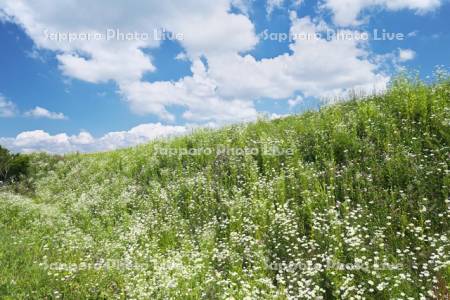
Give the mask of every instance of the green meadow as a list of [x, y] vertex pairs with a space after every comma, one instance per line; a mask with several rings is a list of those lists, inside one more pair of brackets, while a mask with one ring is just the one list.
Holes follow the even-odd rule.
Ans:
[[105, 153], [53, 156], [45, 154], [32, 154], [28, 177], [0, 188], [0, 299], [448, 299], [450, 282], [450, 82], [445, 77], [427, 85], [419, 80], [399, 77], [384, 94], [357, 98], [324, 107], [317, 111], [275, 120], [261, 119], [253, 123], [230, 126], [218, 130], [200, 129], [188, 135], [155, 141], [142, 146]]

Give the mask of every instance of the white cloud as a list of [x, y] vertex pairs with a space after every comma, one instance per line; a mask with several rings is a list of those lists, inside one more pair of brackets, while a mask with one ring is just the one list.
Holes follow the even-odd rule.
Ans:
[[[153, 39], [154, 30], [163, 28], [176, 33], [183, 33], [184, 40], [180, 41], [191, 55], [230, 51], [249, 51], [257, 42], [253, 25], [246, 16], [228, 13], [231, 4], [226, 0], [211, 1], [207, 0], [145, 1], [136, 1], [132, 4], [123, 2], [97, 1], [56, 2], [49, 0], [1, 0], [0, 4], [8, 14], [14, 16], [16, 21], [23, 26], [39, 47], [64, 52], [57, 57], [64, 72], [70, 76], [92, 82], [112, 80], [120, 82], [124, 81], [139, 80], [144, 72], [155, 71], [150, 59], [141, 49], [159, 47], [160, 41]], [[151, 38], [144, 40], [118, 40], [62, 41], [50, 40], [45, 33], [61, 32], [92, 33], [104, 33], [108, 29], [118, 29], [122, 32], [144, 32], [149, 34]], [[104, 13], [107, 6], [109, 13]]]
[[127, 94], [131, 106], [136, 112], [157, 114], [164, 117], [165, 119], [173, 121], [173, 117], [166, 109], [166, 105], [175, 105], [184, 107], [186, 110], [182, 117], [189, 121], [198, 121], [202, 122], [215, 121], [222, 123], [226, 123], [256, 119], [257, 113], [253, 106], [253, 102], [241, 100], [237, 98], [224, 100], [217, 93], [218, 86], [216, 81], [208, 74], [204, 65], [199, 58], [193, 62], [192, 68], [193, 76], [187, 76], [176, 82], [170, 82], [164, 81], [151, 83], [147, 82], [137, 82], [122, 86], [121, 89]]
[[[325, 97], [341, 95], [352, 89], [363, 90], [384, 89], [389, 79], [379, 71], [376, 64], [372, 62], [370, 58], [371, 54], [364, 42], [350, 39], [346, 40], [342, 39], [329, 40], [312, 38], [297, 41], [290, 45], [292, 55], [285, 54], [272, 58], [258, 61], [250, 55], [244, 56], [232, 55], [212, 57], [208, 60], [209, 68], [208, 75], [219, 83], [217, 93], [226, 98], [233, 97], [244, 99], [253, 98], [263, 98], [284, 99], [293, 97], [297, 92], [301, 92], [306, 96]], [[310, 36], [314, 36], [327, 24], [321, 23], [315, 23], [308, 17], [300, 19], [292, 12], [292, 25], [291, 30], [292, 34], [300, 33]]]
[[[182, 107], [186, 110], [181, 116], [188, 122], [206, 122], [226, 123], [254, 119], [258, 115], [253, 102], [259, 99], [272, 99], [285, 100], [290, 99], [300, 92], [305, 96], [324, 97], [340, 95], [353, 88], [367, 90], [383, 88], [389, 78], [380, 72], [371, 59], [371, 52], [363, 42], [338, 40], [334, 41], [316, 40], [298, 41], [290, 45], [291, 54], [287, 53], [271, 58], [256, 60], [253, 56], [241, 54], [254, 48], [258, 41], [252, 22], [245, 14], [229, 13], [232, 5], [243, 11], [251, 7], [251, 0], [216, 0], [136, 1], [132, 4], [121, 2], [92, 1], [83, 0], [69, 3], [46, 0], [0, 0], [0, 6], [20, 24], [39, 47], [56, 51], [61, 70], [67, 76], [94, 83], [113, 81], [117, 84], [121, 94], [132, 110], [139, 114], [154, 114], [165, 120], [173, 121], [176, 117], [169, 111], [172, 106]], [[180, 43], [183, 48], [183, 54], [174, 59], [187, 59], [192, 62], [192, 76], [187, 76], [177, 81], [144, 82], [142, 78], [146, 72], [157, 72], [150, 56], [143, 49], [159, 47], [159, 41], [91, 41], [57, 42], [46, 39], [44, 33], [46, 29], [53, 32], [101, 32], [112, 26], [123, 31], [151, 32], [156, 28], [164, 28], [176, 33], [183, 33], [184, 38]], [[292, 31], [314, 33], [321, 30], [325, 25], [291, 14]], [[283, 0], [268, 0], [267, 7], [272, 10], [285, 4]], [[108, 13], [103, 9], [108, 6]]]
[[231, 0], [231, 5], [239, 10], [243, 13], [247, 15], [248, 15], [251, 10], [252, 6], [252, 5], [255, 0]]
[[60, 113], [52, 112], [44, 108], [38, 106], [33, 109], [24, 113], [24, 115], [28, 117], [39, 118], [45, 118], [55, 120], [63, 120], [68, 118], [62, 113]]
[[295, 97], [296, 98], [290, 99], [288, 100], [288, 104], [291, 109], [295, 107], [301, 103], [302, 103], [304, 99], [303, 98], [303, 97], [299, 95]]
[[436, 9], [442, 4], [443, 0], [323, 0], [323, 7], [331, 10], [334, 15], [334, 20], [336, 24], [344, 26], [353, 25], [358, 25], [364, 22], [360, 17], [362, 11], [369, 8], [378, 7], [393, 11], [408, 9], [416, 11], [418, 13], [424, 13]]
[[[116, 81], [121, 93], [135, 111], [143, 111], [156, 114], [165, 120], [175, 118], [167, 111], [167, 107], [176, 101], [153, 92], [150, 97], [142, 93], [149, 89], [156, 92], [163, 86], [171, 86], [170, 82], [155, 83], [151, 85], [142, 81], [143, 73], [156, 71], [151, 58], [143, 49], [159, 47], [160, 42], [152, 39], [133, 41], [108, 41], [102, 40], [78, 41], [55, 41], [48, 38], [49, 33], [83, 32], [94, 33], [103, 33], [109, 28], [116, 28], [123, 32], [144, 32], [152, 35], [155, 29], [163, 29], [176, 33], [182, 33], [184, 38], [181, 42], [186, 54], [177, 58], [196, 60], [201, 56], [216, 55], [222, 53], [234, 53], [251, 50], [258, 41], [253, 25], [246, 15], [230, 13], [231, 4], [245, 12], [251, 5], [251, 0], [222, 0], [212, 1], [208, 0], [146, 1], [136, 1], [132, 4], [123, 2], [98, 1], [56, 2], [49, 0], [0, 0], [0, 7], [19, 24], [34, 41], [38, 47], [56, 51], [61, 70], [67, 76], [94, 83], [106, 82], [110, 80]], [[196, 98], [202, 91], [190, 92], [191, 101], [186, 105], [194, 110], [201, 110], [204, 103]], [[188, 111], [185, 116], [193, 115]], [[215, 97], [215, 101], [224, 101]], [[106, 14], [104, 7], [109, 7]], [[215, 114], [222, 113], [216, 109]], [[215, 107], [209, 107], [212, 112]]]
[[[224, 53], [207, 56], [208, 69], [200, 59], [194, 60], [191, 70], [194, 75], [185, 77], [176, 82], [140, 82], [122, 86], [121, 89], [127, 94], [131, 106], [136, 112], [157, 114], [169, 120], [174, 119], [166, 109], [167, 105], [184, 106], [187, 110], [183, 115], [186, 120], [203, 122], [216, 121], [223, 123], [256, 118], [257, 113], [253, 105], [253, 100], [265, 98], [286, 99], [301, 91], [305, 96], [324, 97], [334, 97], [341, 96], [353, 89], [366, 91], [383, 90], [390, 78], [378, 71], [376, 63], [369, 59], [370, 53], [363, 42], [355, 40], [342, 40], [308, 39], [295, 42], [290, 47], [293, 54], [285, 54], [275, 57], [258, 61], [250, 55], [242, 56], [235, 53]], [[308, 18], [299, 19], [292, 13], [292, 33], [307, 33], [312, 36], [327, 26], [323, 23], [316, 24]]]
[[4, 118], [8, 117], [12, 117], [16, 115], [17, 110], [15, 104], [12, 102], [8, 100], [3, 96], [0, 93], [0, 117]]
[[[266, 0], [266, 11], [268, 16], [270, 17], [271, 14], [277, 9], [282, 9], [286, 2], [285, 0]], [[290, 0], [292, 1], [287, 1], [288, 4], [295, 8], [296, 8], [302, 5], [303, 1], [304, 0]]]
[[44, 152], [60, 154], [71, 152], [87, 152], [106, 151], [133, 146], [151, 141], [158, 138], [183, 134], [188, 133], [188, 128], [183, 126], [165, 126], [160, 123], [144, 124], [135, 127], [128, 131], [112, 132], [107, 134], [100, 138], [96, 139], [89, 133], [84, 131], [77, 135], [70, 136], [64, 133], [53, 135], [41, 130], [29, 131], [18, 134], [15, 138], [0, 138], [0, 144], [5, 147], [15, 152], [21, 152], [25, 153], [36, 152]]
[[[300, 91], [306, 96], [323, 97], [332, 97], [341, 96], [350, 90], [377, 91], [384, 89], [390, 78], [378, 71], [376, 63], [369, 59], [370, 53], [364, 43], [356, 40], [340, 40], [309, 39], [296, 42], [290, 45], [293, 55], [284, 54], [273, 58], [258, 61], [250, 55], [242, 56], [235, 53], [226, 53], [207, 56], [208, 69], [199, 58], [194, 60], [191, 70], [194, 75], [185, 77], [176, 82], [141, 82], [125, 85], [120, 88], [127, 94], [132, 108], [137, 112], [158, 114], [171, 121], [172, 117], [166, 109], [167, 105], [184, 106], [187, 110], [183, 115], [186, 120], [203, 122], [216, 121], [223, 123], [256, 118], [257, 113], [253, 105], [253, 100], [266, 98], [279, 99], [288, 99]], [[314, 24], [309, 18], [298, 19], [296, 15], [292, 14], [292, 31], [306, 33], [312, 36], [327, 24]]]
[[274, 120], [281, 119], [291, 116], [290, 114], [282, 114], [272, 113], [267, 117], [271, 120]]
[[266, 9], [268, 15], [270, 16], [275, 9], [278, 9], [282, 7], [284, 3], [284, 0], [267, 0]]
[[399, 49], [398, 58], [398, 59], [400, 62], [404, 62], [412, 60], [416, 57], [416, 52], [410, 49]]
[[184, 61], [188, 61], [189, 59], [189, 58], [185, 52], [181, 52], [179, 53], [175, 56], [176, 61], [177, 60]]

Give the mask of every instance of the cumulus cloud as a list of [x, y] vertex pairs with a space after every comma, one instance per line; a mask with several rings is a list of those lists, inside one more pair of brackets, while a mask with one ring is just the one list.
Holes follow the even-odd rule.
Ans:
[[416, 57], [416, 52], [410, 49], [399, 49], [398, 58], [398, 59], [400, 62], [404, 62], [412, 60]]
[[62, 113], [52, 112], [44, 108], [37, 106], [35, 108], [24, 113], [24, 115], [28, 117], [39, 118], [45, 118], [55, 120], [64, 120], [68, 118]]
[[[224, 53], [207, 56], [208, 69], [201, 59], [194, 59], [191, 70], [194, 75], [185, 77], [175, 82], [135, 82], [120, 87], [127, 94], [131, 106], [136, 112], [157, 114], [171, 121], [172, 117], [166, 109], [167, 105], [176, 105], [186, 107], [186, 112], [182, 115], [186, 120], [206, 122], [216, 121], [222, 123], [255, 119], [257, 114], [252, 100], [269, 98], [282, 100], [292, 98], [298, 91], [307, 96], [323, 98], [333, 98], [342, 96], [351, 90], [361, 90], [365, 92], [379, 91], [385, 88], [389, 78], [378, 70], [376, 62], [370, 60], [370, 52], [363, 41], [338, 39], [332, 40], [310, 38], [296, 41], [290, 45], [292, 54], [285, 54], [270, 58], [259, 60], [250, 55], [243, 56], [236, 53]], [[328, 25], [322, 22], [316, 23], [307, 17], [299, 19], [293, 12], [291, 16], [292, 25], [291, 30], [292, 34], [301, 33], [308, 36], [314, 36]], [[356, 34], [345, 30], [345, 33]]]
[[424, 13], [436, 9], [442, 4], [443, 0], [323, 0], [323, 7], [331, 10], [334, 15], [334, 20], [336, 24], [344, 26], [354, 25], [358, 25], [364, 22], [360, 17], [361, 12], [366, 9], [376, 7], [380, 7], [388, 10], [395, 11], [405, 9], [415, 10], [418, 13]]
[[188, 133], [188, 128], [184, 126], [166, 126], [159, 123], [151, 123], [137, 126], [128, 131], [111, 132], [99, 138], [95, 138], [89, 133], [84, 131], [76, 135], [68, 135], [64, 133], [53, 135], [41, 130], [29, 131], [20, 133], [14, 138], [0, 138], [0, 145], [1, 145], [15, 152], [29, 153], [32, 152], [44, 152], [58, 154], [73, 152], [89, 152], [106, 151], [133, 146], [151, 141], [158, 138], [183, 134]]
[[9, 117], [13, 117], [15, 115], [17, 110], [15, 104], [12, 102], [8, 100], [3, 96], [0, 93], [0, 117], [5, 118]]
[[[290, 98], [298, 92], [302, 92], [306, 96], [312, 96], [322, 98], [340, 96], [352, 89], [370, 91], [383, 89], [390, 78], [379, 71], [375, 62], [370, 59], [371, 54], [365, 42], [354, 39], [337, 39], [329, 40], [317, 38], [306, 38], [297, 40], [289, 46], [293, 54], [284, 54], [279, 56], [258, 61], [253, 56], [227, 55], [209, 57], [208, 61], [209, 67], [208, 73], [214, 81], [220, 83], [217, 89], [218, 94], [226, 98], [235, 97], [244, 99], [251, 98], [262, 98], [283, 99]], [[305, 36], [315, 37], [317, 33], [327, 26], [324, 22], [313, 22], [309, 17], [299, 18], [292, 12], [291, 17], [291, 31], [293, 35], [301, 33]], [[356, 32], [341, 31], [345, 33], [356, 35]], [[239, 78], [233, 74], [240, 74]]]
[[[117, 84], [120, 93], [133, 111], [139, 114], [154, 114], [167, 121], [172, 121], [176, 118], [170, 111], [170, 107], [181, 107], [185, 110], [181, 117], [188, 122], [209, 122], [224, 123], [254, 119], [258, 115], [253, 102], [259, 99], [270, 99], [285, 100], [290, 99], [300, 92], [305, 96], [324, 97], [334, 97], [352, 89], [370, 90], [383, 88], [389, 78], [380, 71], [372, 61], [370, 50], [362, 42], [345, 40], [310, 40], [293, 42], [290, 46], [291, 53], [282, 54], [275, 57], [258, 60], [248, 53], [259, 41], [252, 22], [246, 14], [251, 6], [252, 0], [218, 0], [134, 1], [133, 3], [80, 0], [76, 2], [41, 0], [0, 0], [0, 6], [17, 23], [21, 25], [38, 47], [56, 51], [60, 69], [67, 76], [94, 83], [113, 81]], [[118, 28], [124, 32], [151, 32], [156, 28], [184, 34], [180, 43], [184, 51], [176, 59], [190, 60], [192, 74], [176, 81], [164, 81], [148, 82], [143, 80], [143, 75], [148, 72], [158, 72], [147, 49], [152, 49], [160, 46], [160, 42], [155, 40], [111, 41], [100, 40], [63, 42], [49, 39], [44, 32], [102, 32], [111, 27]], [[291, 31], [315, 33], [323, 29], [323, 25], [308, 18], [299, 18], [293, 13]], [[272, 10], [283, 5], [283, 0], [268, 0], [267, 7]], [[245, 13], [237, 14], [229, 11], [234, 6]], [[105, 6], [109, 7], [107, 14], [104, 10]], [[295, 1], [294, 6], [302, 2]]]
[[[56, 2], [48, 0], [0, 0], [0, 6], [10, 18], [22, 26], [38, 47], [56, 51], [60, 69], [67, 76], [94, 83], [106, 82], [112, 80], [118, 84], [121, 93], [135, 111], [144, 111], [155, 114], [166, 120], [173, 120], [174, 116], [166, 108], [179, 98], [161, 102], [162, 96], [150, 97], [141, 95], [143, 90], [150, 89], [146, 82], [142, 81], [143, 73], [156, 71], [151, 58], [143, 49], [151, 49], [160, 46], [160, 41], [151, 38], [144, 40], [116, 40], [62, 41], [49, 38], [51, 33], [86, 33], [96, 34], [103, 33], [110, 28], [117, 28], [124, 32], [143, 32], [152, 34], [156, 30], [165, 30], [175, 33], [182, 33], [183, 38], [180, 42], [185, 50], [184, 59], [188, 58], [194, 61], [201, 57], [223, 53], [235, 53], [251, 50], [258, 41], [253, 25], [249, 18], [243, 14], [230, 13], [230, 8], [234, 6], [245, 12], [250, 7], [251, 1], [247, 0], [234, 1], [226, 0], [211, 1], [207, 0], [147, 1], [136, 1], [131, 4], [122, 2], [98, 1]], [[203, 102], [197, 100], [193, 94], [191, 102], [182, 104], [194, 110], [203, 109], [194, 105], [204, 106]], [[151, 90], [158, 90], [163, 85], [170, 85], [170, 81], [153, 85]], [[224, 106], [226, 102], [216, 96], [214, 100]], [[194, 116], [194, 113], [187, 111], [185, 116]], [[136, 109], [138, 105], [143, 105], [143, 109]], [[219, 108], [213, 113], [220, 114]], [[243, 119], [249, 113], [244, 112]], [[103, 9], [108, 6], [108, 13]], [[201, 91], [193, 93], [199, 95]]]
[[217, 91], [219, 87], [217, 82], [208, 73], [205, 66], [201, 60], [198, 59], [193, 62], [192, 71], [194, 76], [187, 76], [176, 82], [172, 82], [164, 81], [151, 83], [147, 82], [136, 82], [124, 85], [120, 88], [128, 95], [131, 107], [137, 112], [145, 113], [146, 112], [157, 114], [169, 120], [173, 120], [173, 116], [166, 110], [166, 105], [177, 105], [187, 108], [182, 117], [189, 121], [198, 121], [202, 122], [215, 121], [222, 123], [228, 123], [238, 121], [248, 121], [256, 118], [257, 114], [252, 102], [242, 100], [238, 98], [231, 98], [227, 100], [220, 96]]

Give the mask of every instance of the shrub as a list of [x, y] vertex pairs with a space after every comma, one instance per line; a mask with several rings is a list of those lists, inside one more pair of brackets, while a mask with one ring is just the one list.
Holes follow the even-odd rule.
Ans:
[[0, 181], [3, 183], [7, 183], [12, 181], [16, 181], [22, 178], [27, 176], [28, 172], [29, 164], [29, 157], [24, 155], [18, 154], [12, 154], [6, 149], [0, 146]]

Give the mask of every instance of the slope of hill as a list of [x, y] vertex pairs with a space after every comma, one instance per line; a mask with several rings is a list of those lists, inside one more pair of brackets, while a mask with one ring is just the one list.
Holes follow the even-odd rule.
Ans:
[[191, 135], [108, 153], [59, 157], [33, 155], [35, 193], [30, 197], [2, 192], [0, 198], [0, 298], [71, 299], [97, 298], [120, 299], [425, 299], [433, 298], [448, 299], [450, 280], [450, 147], [450, 85], [445, 81], [429, 86], [399, 78], [385, 95], [336, 105], [313, 112], [272, 121], [261, 120], [253, 124], [229, 127], [218, 131], [199, 131]]

